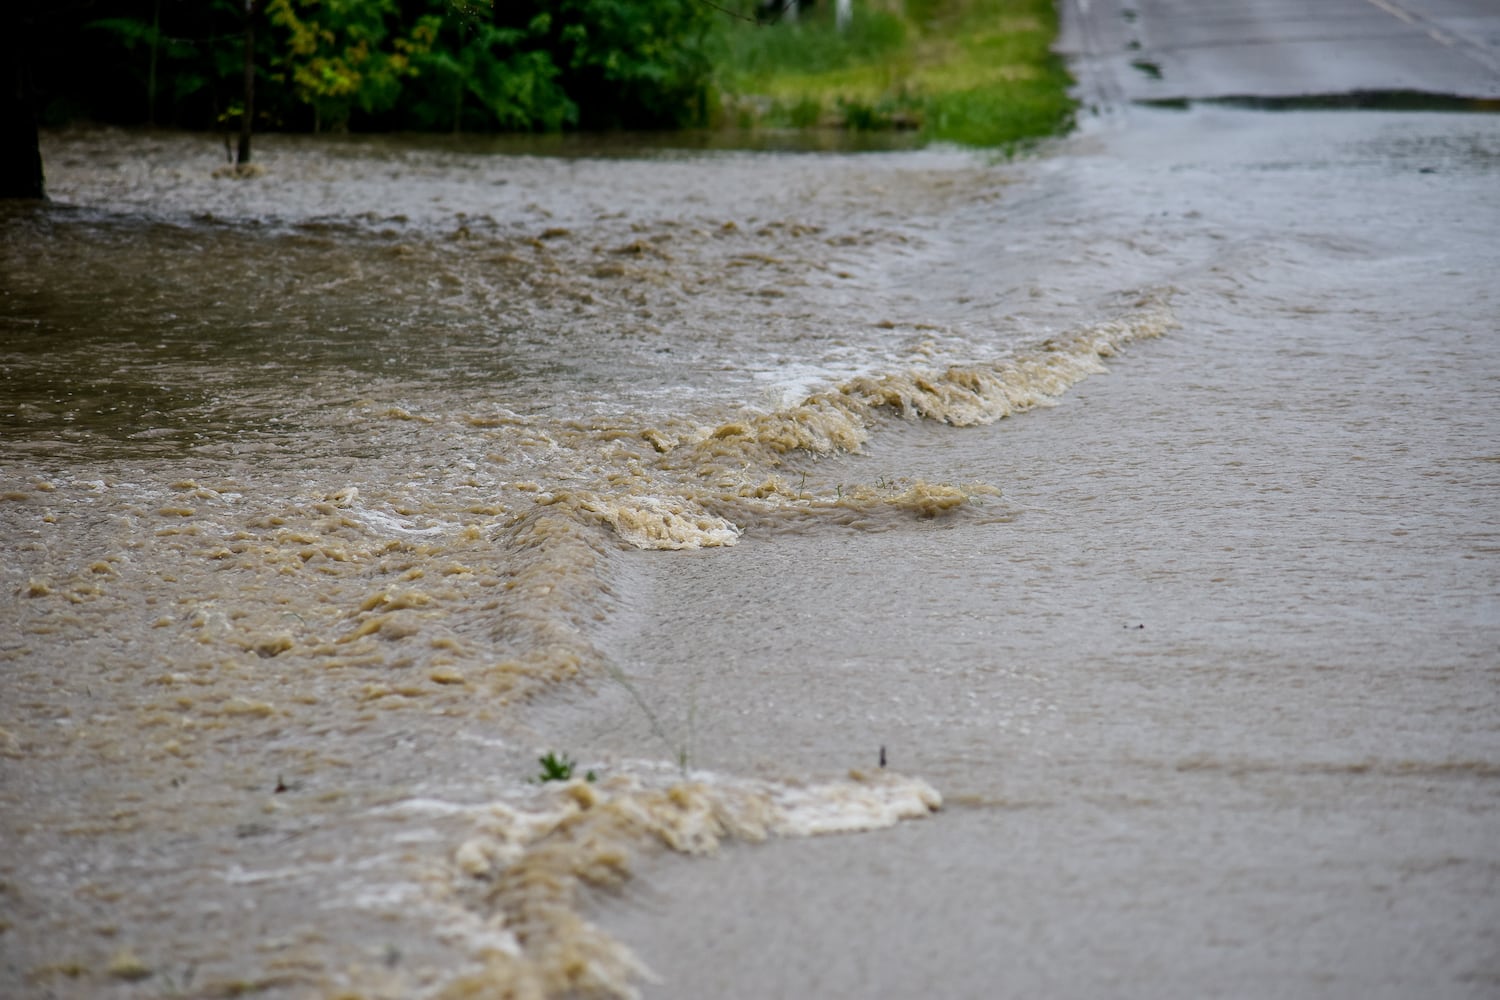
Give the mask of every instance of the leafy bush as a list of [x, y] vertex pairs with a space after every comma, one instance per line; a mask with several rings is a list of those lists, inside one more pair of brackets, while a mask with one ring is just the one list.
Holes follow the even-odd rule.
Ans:
[[562, 0], [535, 4], [545, 12], [537, 16], [548, 20], [547, 47], [561, 70], [560, 84], [579, 108], [579, 125], [588, 128], [621, 127], [672, 127], [703, 119], [711, 67], [706, 48], [716, 12], [700, 0]]
[[[703, 120], [711, 76], [708, 48], [723, 16], [701, 0], [261, 0], [256, 21], [257, 127], [557, 130], [572, 127], [671, 127]], [[81, 115], [120, 122], [161, 120], [192, 128], [228, 123], [241, 96], [245, 20], [242, 0], [57, 0], [35, 26], [41, 43], [34, 62], [43, 105], [54, 122]]]
[[[1072, 113], [1066, 71], [1049, 49], [1057, 25], [1052, 0], [856, 0], [848, 30], [836, 30], [831, 0], [810, 5], [795, 23], [755, 24], [756, 0], [257, 0], [261, 11], [255, 20], [256, 128], [479, 130], [555, 130], [571, 128], [661, 128], [703, 123], [805, 127], [839, 122], [857, 129], [921, 128], [927, 137], [984, 145], [1011, 145], [1066, 128]], [[199, 128], [232, 125], [241, 112], [245, 0], [55, 0], [36, 6], [34, 65], [43, 120], [56, 124], [78, 116], [123, 123], [149, 121]]]
[[447, 127], [456, 132], [466, 129], [537, 130], [553, 131], [578, 124], [578, 107], [557, 82], [560, 72], [548, 50], [526, 47], [527, 30], [499, 27], [487, 21], [448, 21], [444, 23], [438, 44], [413, 58], [418, 71], [409, 87], [410, 97], [403, 109], [406, 118], [400, 124], [426, 129]]
[[284, 57], [279, 61], [280, 79], [288, 85], [299, 101], [313, 109], [315, 132], [324, 127], [345, 129], [355, 107], [368, 114], [390, 109], [401, 96], [403, 80], [416, 74], [413, 57], [430, 51], [437, 34], [436, 17], [421, 16], [404, 34], [400, 30], [397, 0], [270, 0], [265, 10], [270, 22], [285, 38]]

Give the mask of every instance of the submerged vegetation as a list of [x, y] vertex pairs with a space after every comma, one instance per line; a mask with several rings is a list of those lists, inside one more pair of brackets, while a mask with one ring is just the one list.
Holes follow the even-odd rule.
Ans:
[[[540, 769], [539, 773], [533, 780], [537, 783], [556, 781], [566, 782], [573, 779], [576, 763], [565, 754], [559, 755], [553, 751], [537, 759]], [[585, 780], [592, 783], [598, 779], [596, 773], [591, 770], [585, 774]]]
[[[1067, 74], [1049, 48], [1057, 23], [1051, 0], [854, 0], [847, 24], [836, 24], [834, 0], [804, 0], [796, 18], [752, 0], [221, 0], [63, 0], [22, 17], [20, 28], [30, 35], [38, 112], [44, 125], [80, 121], [239, 130], [249, 106], [255, 130], [543, 131], [628, 128], [781, 128], [920, 129], [925, 137], [981, 145], [1007, 145], [1060, 130], [1071, 120]], [[246, 98], [247, 67], [254, 101]]]

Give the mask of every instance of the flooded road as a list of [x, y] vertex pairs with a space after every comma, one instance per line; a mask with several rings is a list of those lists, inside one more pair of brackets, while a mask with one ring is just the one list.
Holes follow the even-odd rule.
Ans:
[[[265, 138], [261, 178], [214, 178], [220, 152], [206, 137], [79, 132], [46, 138], [51, 207], [5, 207], [0, 220], [0, 537], [4, 543], [0, 700], [0, 993], [22, 996], [593, 995], [707, 996], [1492, 995], [1500, 978], [1500, 545], [1497, 299], [1500, 121], [1487, 115], [1257, 111], [1122, 109], [1036, 157], [1009, 165], [953, 150], [805, 155], [630, 148], [545, 156], [445, 141]], [[597, 780], [535, 784], [546, 752], [568, 755]]]
[[[608, 921], [672, 984], [661, 995], [910, 995], [932, 988], [953, 996], [1490, 995], [1496, 986], [1500, 704], [1495, 391], [1500, 370], [1493, 315], [1495, 124], [1482, 118], [1203, 111], [1131, 113], [1125, 126], [1079, 137], [1037, 169], [1029, 203], [1011, 205], [1008, 230], [1092, 235], [1036, 249], [1048, 289], [1089, 288], [1088, 273], [1169, 282], [1180, 328], [1110, 364], [1115, 374], [1078, 385], [1057, 408], [979, 430], [908, 426], [836, 468], [849, 478], [958, 470], [1001, 485], [1009, 523], [919, 526], [898, 535], [743, 542], [729, 553], [702, 553], [656, 580], [659, 608], [628, 648], [661, 727], [711, 767], [808, 770], [838, 759], [866, 767], [882, 743], [893, 766], [927, 777], [946, 797], [940, 819], [863, 839], [732, 852], [709, 874], [670, 865], [644, 897], [610, 905]], [[559, 729], [626, 746], [664, 745], [623, 701], [611, 717], [591, 703], [560, 714]], [[678, 640], [671, 622], [728, 623]]]

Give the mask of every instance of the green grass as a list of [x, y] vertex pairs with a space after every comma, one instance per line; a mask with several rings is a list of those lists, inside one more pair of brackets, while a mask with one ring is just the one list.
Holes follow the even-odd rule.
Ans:
[[1070, 128], [1075, 105], [1066, 92], [1071, 81], [1061, 61], [1049, 50], [1057, 29], [1052, 0], [872, 0], [856, 1], [851, 28], [841, 35], [832, 24], [833, 1], [824, 0], [795, 23], [758, 26], [739, 22], [726, 31], [718, 63], [723, 107], [721, 125], [788, 127], [833, 126], [858, 129], [919, 128], [925, 138], [982, 146], [1011, 148]]
[[[539, 774], [531, 780], [536, 783], [543, 783], [551, 781], [567, 781], [573, 778], [576, 763], [566, 755], [558, 755], [552, 751], [537, 760], [541, 769]], [[592, 771], [588, 771], [585, 777], [587, 781], [592, 782], [596, 780], [596, 774]]]

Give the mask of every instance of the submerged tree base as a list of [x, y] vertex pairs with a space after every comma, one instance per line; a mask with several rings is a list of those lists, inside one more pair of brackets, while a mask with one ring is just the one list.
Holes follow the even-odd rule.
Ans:
[[26, 25], [17, 18], [8, 18], [4, 40], [0, 42], [0, 198], [45, 200], [46, 196], [43, 167], [39, 151], [33, 87], [27, 51], [22, 36]]
[[265, 167], [259, 163], [247, 162], [240, 162], [219, 167], [213, 171], [213, 177], [218, 178], [226, 178], [238, 180], [251, 179], [262, 176], [266, 173]]

